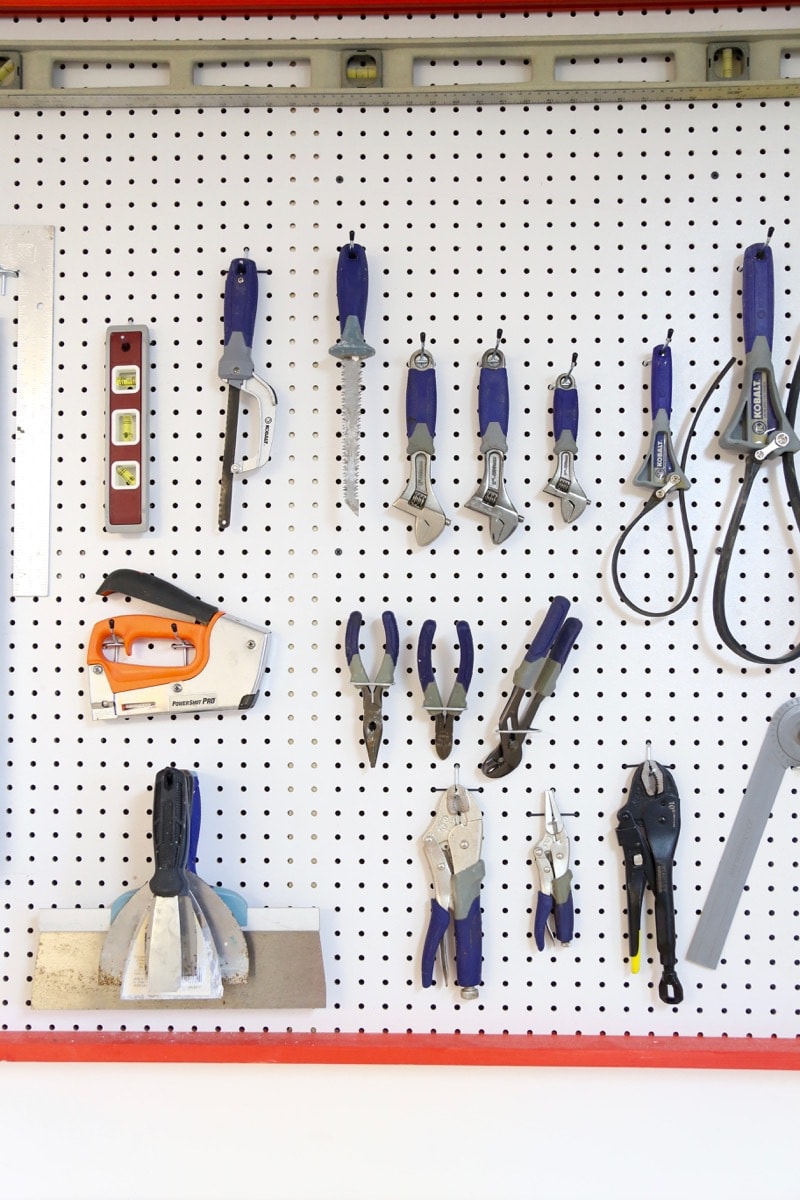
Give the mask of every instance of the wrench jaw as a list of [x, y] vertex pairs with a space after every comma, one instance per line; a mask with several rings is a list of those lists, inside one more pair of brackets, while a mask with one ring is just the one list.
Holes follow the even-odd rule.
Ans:
[[414, 533], [418, 545], [425, 546], [433, 542], [450, 522], [444, 513], [433, 491], [431, 477], [431, 457], [428, 453], [420, 451], [412, 455], [412, 470], [407, 486], [399, 498], [393, 502], [393, 507], [414, 519]]
[[490, 519], [490, 534], [493, 544], [498, 545], [504, 542], [517, 528], [523, 519], [513, 506], [505, 488], [504, 475], [504, 456], [501, 451], [489, 450], [485, 454], [483, 478], [475, 493], [464, 506]]
[[542, 491], [561, 500], [561, 515], [565, 523], [570, 524], [577, 520], [585, 510], [589, 502], [574, 474], [574, 455], [568, 452], [561, 452], [558, 457], [557, 467], [552, 477]]

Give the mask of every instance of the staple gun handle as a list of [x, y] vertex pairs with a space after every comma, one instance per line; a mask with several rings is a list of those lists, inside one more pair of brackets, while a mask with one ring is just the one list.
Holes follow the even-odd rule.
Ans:
[[152, 604], [165, 609], [182, 613], [200, 624], [207, 626], [220, 611], [216, 607], [190, 595], [170, 582], [164, 581], [152, 575], [124, 568], [110, 573], [97, 590], [98, 595], [106, 596], [115, 593], [120, 593]]
[[742, 295], [743, 299], [743, 324], [745, 351], [749, 354], [757, 337], [765, 338], [771, 350], [772, 345], [774, 322], [774, 275], [772, 251], [767, 243], [752, 245], [746, 248], [743, 263]]
[[[129, 614], [96, 623], [91, 632], [87, 652], [88, 668], [102, 667], [114, 693], [149, 687], [157, 687], [175, 681], [184, 681], [195, 677], [208, 665], [212, 630], [216, 621], [203, 625], [150, 615]], [[127, 661], [132, 655], [135, 642], [173, 641], [184, 644], [195, 653], [190, 663], [176, 667]], [[103, 650], [110, 636], [126, 657], [111, 660]]]

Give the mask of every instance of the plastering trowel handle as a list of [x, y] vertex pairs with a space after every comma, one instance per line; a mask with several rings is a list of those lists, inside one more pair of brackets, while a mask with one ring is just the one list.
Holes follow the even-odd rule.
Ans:
[[153, 575], [124, 568], [109, 574], [98, 589], [96, 594], [106, 596], [113, 593], [121, 593], [171, 611], [185, 614], [200, 624], [207, 625], [220, 610], [214, 606], [192, 596], [176, 586]]
[[153, 808], [153, 830], [155, 871], [149, 885], [154, 895], [161, 897], [172, 897], [180, 895], [187, 889], [186, 869], [189, 850], [191, 785], [187, 785], [187, 773], [171, 768], [166, 768], [157, 774], [154, 787]]

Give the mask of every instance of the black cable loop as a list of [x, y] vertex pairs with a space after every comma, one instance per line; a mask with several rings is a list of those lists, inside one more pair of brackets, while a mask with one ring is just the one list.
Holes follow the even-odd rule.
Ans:
[[[683, 593], [671, 607], [663, 610], [651, 610], [637, 606], [623, 587], [619, 576], [618, 565], [621, 551], [628, 537], [640, 522], [661, 503], [671, 499], [669, 492], [659, 497], [655, 494], [648, 499], [640, 513], [622, 531], [613, 551], [611, 562], [612, 579], [621, 602], [638, 614], [647, 618], [660, 618], [673, 615], [685, 605], [691, 596], [697, 577], [696, 556], [691, 536], [691, 531], [686, 503], [686, 489], [681, 489], [677, 497], [682, 530], [682, 539], [686, 548], [689, 576]], [[732, 357], [715, 378], [698, 406], [689, 429], [679, 465], [681, 470], [685, 474], [691, 442], [695, 435], [699, 419], [711, 397], [734, 364], [736, 360]]]
[[[717, 631], [724, 644], [737, 655], [747, 661], [761, 665], [776, 666], [788, 664], [800, 659], [800, 645], [780, 656], [772, 658], [751, 651], [734, 637], [729, 626], [726, 613], [726, 595], [730, 565], [748, 501], [760, 467], [765, 464], [750, 455], [746, 462], [742, 484], [719, 553], [719, 560], [713, 588], [713, 616]], [[800, 495], [793, 452], [782, 455], [784, 479], [796, 529], [800, 530]], [[789, 423], [794, 426], [800, 395], [800, 358], [795, 367], [786, 404], [786, 416]]]

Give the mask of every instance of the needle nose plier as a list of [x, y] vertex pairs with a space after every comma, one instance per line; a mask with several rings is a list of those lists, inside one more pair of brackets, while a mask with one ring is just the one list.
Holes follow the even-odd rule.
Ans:
[[371, 681], [364, 667], [359, 653], [361, 628], [363, 623], [362, 614], [358, 611], [351, 612], [347, 623], [345, 637], [345, 651], [350, 671], [350, 682], [361, 690], [362, 706], [362, 725], [370, 766], [375, 767], [383, 733], [383, 692], [394, 683], [394, 673], [399, 653], [399, 633], [396, 619], [392, 611], [388, 610], [381, 614], [385, 638], [384, 655], [375, 678]]
[[482, 924], [479, 892], [486, 868], [481, 858], [483, 820], [476, 800], [460, 783], [456, 766], [454, 784], [441, 794], [431, 823], [422, 838], [423, 851], [431, 873], [434, 891], [429, 922], [422, 952], [422, 987], [432, 987], [435, 959], [439, 952], [444, 982], [449, 981], [445, 940], [452, 912], [454, 921], [457, 982], [463, 999], [477, 998], [482, 966]]
[[623, 852], [626, 880], [629, 951], [632, 973], [638, 973], [640, 962], [640, 929], [645, 886], [649, 887], [655, 898], [656, 940], [663, 971], [658, 990], [663, 1003], [676, 1005], [683, 1000], [683, 990], [676, 973], [676, 943], [672, 875], [673, 862], [680, 829], [680, 799], [674, 779], [669, 770], [652, 759], [648, 742], [647, 760], [635, 770], [626, 804], [619, 811], [616, 835]]
[[549, 789], [545, 794], [545, 836], [534, 846], [534, 860], [539, 876], [539, 888], [534, 923], [534, 937], [538, 950], [543, 951], [545, 946], [545, 933], [552, 915], [553, 923], [552, 935], [564, 945], [572, 941], [574, 928], [574, 908], [572, 892], [572, 872], [569, 866], [569, 840], [565, 832], [563, 821], [556, 803], [553, 789]]
[[[582, 622], [576, 618], [565, 618], [570, 602], [558, 595], [553, 601], [543, 622], [513, 678], [514, 687], [501, 715], [499, 723], [500, 745], [487, 756], [481, 766], [482, 772], [490, 778], [500, 778], [507, 775], [518, 766], [522, 759], [522, 748], [540, 706], [547, 697], [553, 695], [562, 668], [582, 628]], [[519, 712], [528, 691], [534, 693], [524, 713]]]
[[447, 702], [443, 703], [432, 664], [432, 653], [436, 624], [435, 620], [428, 620], [423, 623], [418, 643], [417, 654], [418, 673], [423, 692], [423, 707], [435, 717], [435, 748], [440, 759], [446, 759], [452, 750], [455, 719], [466, 709], [466, 698], [472, 676], [474, 661], [474, 649], [470, 625], [465, 621], [456, 621], [460, 659], [455, 682]]

